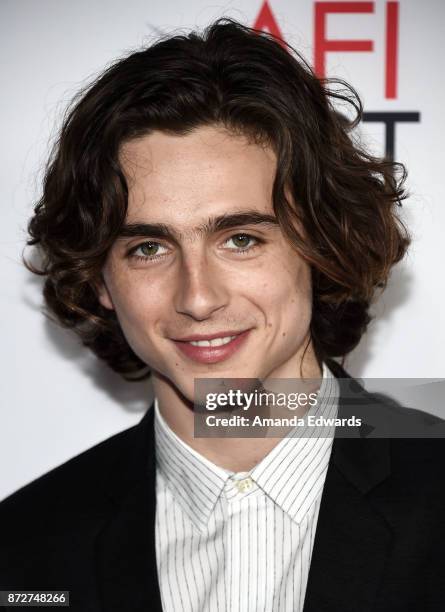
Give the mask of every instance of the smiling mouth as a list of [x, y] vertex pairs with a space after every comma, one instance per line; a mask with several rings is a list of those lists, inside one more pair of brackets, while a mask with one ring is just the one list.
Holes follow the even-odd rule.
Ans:
[[234, 335], [232, 336], [220, 337], [209, 340], [188, 341], [192, 346], [213, 346], [211, 347], [218, 346], [222, 346], [227, 344], [233, 340], [238, 336]]
[[223, 332], [219, 334], [190, 336], [186, 338], [173, 340], [174, 344], [183, 355], [196, 362], [203, 363], [215, 363], [227, 359], [235, 353], [244, 343], [251, 329], [240, 332]]

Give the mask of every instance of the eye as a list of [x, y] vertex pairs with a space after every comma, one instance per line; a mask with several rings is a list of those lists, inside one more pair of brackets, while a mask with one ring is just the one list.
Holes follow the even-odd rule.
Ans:
[[231, 242], [235, 245], [235, 248], [230, 248], [229, 250], [240, 252], [244, 252], [249, 251], [255, 247], [261, 241], [257, 238], [245, 233], [239, 233], [230, 237], [224, 244], [227, 244]]
[[136, 246], [129, 251], [129, 256], [139, 260], [147, 260], [156, 259], [163, 256], [167, 251], [167, 249], [157, 242], [151, 241], [146, 241]]

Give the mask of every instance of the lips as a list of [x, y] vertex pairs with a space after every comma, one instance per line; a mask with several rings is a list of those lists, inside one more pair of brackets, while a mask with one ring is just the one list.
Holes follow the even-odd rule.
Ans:
[[195, 335], [173, 341], [178, 350], [187, 357], [198, 363], [216, 363], [227, 359], [240, 349], [246, 340], [250, 330], [246, 330], [242, 332], [225, 331], [209, 335]]

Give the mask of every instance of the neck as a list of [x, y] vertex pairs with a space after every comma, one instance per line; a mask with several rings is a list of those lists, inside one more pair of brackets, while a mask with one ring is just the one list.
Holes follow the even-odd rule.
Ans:
[[[216, 465], [235, 472], [248, 471], [257, 465], [279, 442], [281, 438], [271, 437], [251, 437], [247, 438], [233, 437], [216, 437], [202, 438], [194, 437], [194, 419], [193, 402], [184, 397], [170, 381], [154, 371], [153, 376], [153, 385], [159, 408], [162, 416], [170, 428], [188, 445]], [[300, 378], [300, 372], [304, 378], [321, 380], [322, 375], [321, 370], [311, 345], [306, 352], [304, 359], [304, 368], [300, 368], [301, 358], [298, 362], [298, 367], [289, 369], [281, 370], [281, 376], [277, 376], [273, 372], [268, 378]], [[262, 384], [267, 388], [267, 378]]]

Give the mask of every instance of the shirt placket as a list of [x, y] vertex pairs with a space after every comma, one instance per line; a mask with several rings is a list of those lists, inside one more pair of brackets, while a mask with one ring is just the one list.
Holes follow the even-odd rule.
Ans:
[[224, 490], [224, 495], [226, 502], [227, 520], [226, 553], [226, 570], [228, 578], [227, 591], [227, 612], [247, 612], [251, 609], [252, 597], [255, 597], [255, 591], [257, 587], [257, 575], [253, 575], [250, 570], [252, 563], [252, 551], [249, 530], [249, 525], [252, 501], [254, 497], [260, 496], [262, 492], [247, 473], [239, 473], [232, 476], [227, 480]]

